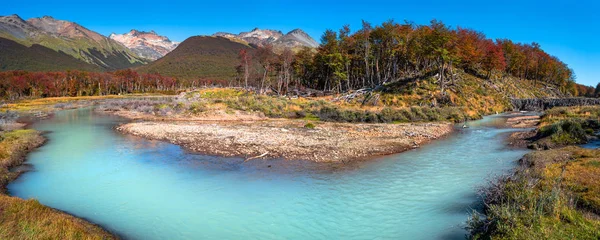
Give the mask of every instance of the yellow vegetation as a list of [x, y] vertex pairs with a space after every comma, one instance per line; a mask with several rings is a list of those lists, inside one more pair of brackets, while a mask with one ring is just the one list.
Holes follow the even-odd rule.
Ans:
[[116, 238], [100, 228], [85, 221], [42, 205], [36, 200], [25, 200], [18, 198], [4, 195], [0, 195], [0, 239], [116, 239]]
[[1, 106], [0, 107], [0, 111], [42, 111], [51, 109], [55, 104], [61, 103], [65, 103], [79, 101], [86, 101], [108, 99], [112, 99], [127, 98], [145, 96], [151, 96], [146, 94], [132, 94], [130, 95], [117, 95], [95, 96], [68, 97], [39, 98], [37, 99], [27, 99], [12, 103], [7, 103]]

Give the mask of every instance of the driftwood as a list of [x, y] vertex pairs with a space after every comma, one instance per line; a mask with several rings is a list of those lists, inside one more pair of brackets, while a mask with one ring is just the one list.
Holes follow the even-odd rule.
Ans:
[[371, 92], [374, 89], [366, 88], [362, 88], [364, 89], [359, 89], [351, 93], [338, 97], [333, 100], [335, 102], [340, 101], [344, 101], [349, 102], [357, 98], [358, 97]]
[[546, 98], [548, 99], [540, 98], [532, 98], [530, 99], [511, 99], [511, 102], [515, 111], [541, 111], [555, 107], [583, 106], [600, 105], [600, 99], [596, 98]]
[[245, 162], [249, 161], [251, 160], [260, 158], [264, 157], [270, 153], [268, 152], [266, 152], [260, 155], [248, 158], [243, 161]]

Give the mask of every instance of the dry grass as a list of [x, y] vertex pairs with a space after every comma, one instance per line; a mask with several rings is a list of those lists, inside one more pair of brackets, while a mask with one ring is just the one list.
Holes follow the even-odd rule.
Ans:
[[600, 120], [600, 106], [580, 106], [578, 107], [558, 107], [547, 110], [542, 117], [541, 124], [543, 126], [549, 125], [559, 121], [576, 118], [580, 119], [589, 120]]
[[27, 111], [43, 111], [48, 110], [53, 108], [55, 104], [63, 103], [67, 103], [79, 101], [92, 101], [110, 99], [122, 99], [136, 97], [141, 97], [154, 96], [147, 94], [131, 94], [129, 95], [118, 95], [96, 96], [69, 97], [61, 97], [45, 98], [31, 99], [23, 100], [11, 103], [6, 103], [0, 106], [0, 111]]
[[[200, 105], [204, 111], [219, 110], [261, 113], [268, 117], [281, 118], [299, 118], [335, 122], [350, 122], [355, 123], [359, 122], [378, 123], [409, 122], [452, 121], [457, 122], [479, 117], [479, 115], [473, 116], [466, 115], [464, 108], [446, 106], [442, 108], [434, 107], [422, 107], [416, 106], [408, 107], [388, 106], [380, 103], [363, 105], [361, 101], [333, 101], [335, 96], [302, 98], [291, 98], [276, 96], [257, 95], [251, 92], [235, 89], [213, 88], [190, 92], [178, 97], [175, 102], [193, 112], [198, 112], [195, 106]], [[177, 105], [167, 107], [177, 110]]]
[[544, 173], [547, 176], [551, 177], [563, 175], [564, 179], [564, 186], [572, 191], [576, 196], [579, 206], [596, 213], [600, 215], [600, 150], [583, 149], [574, 147], [563, 150], [568, 152], [573, 160], [565, 164], [559, 163], [554, 163], [547, 167]]
[[572, 146], [563, 148], [545, 151], [539, 151], [528, 154], [522, 159], [520, 167], [513, 176], [502, 178], [484, 191], [486, 205], [484, 218], [477, 214], [468, 222], [473, 239], [600, 239], [600, 206], [599, 202], [600, 196], [600, 150], [585, 149]]
[[113, 239], [117, 238], [102, 229], [85, 221], [42, 205], [36, 200], [25, 200], [18, 198], [4, 195], [0, 195], [0, 239]]

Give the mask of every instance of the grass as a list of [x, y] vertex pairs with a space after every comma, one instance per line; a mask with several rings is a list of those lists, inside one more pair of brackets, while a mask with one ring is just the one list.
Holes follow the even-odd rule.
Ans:
[[300, 98], [292, 99], [284, 97], [259, 95], [239, 90], [225, 89], [207, 89], [195, 94], [198, 98], [194, 101], [203, 101], [209, 105], [217, 103], [224, 103], [227, 108], [244, 111], [253, 112], [259, 112], [269, 117], [282, 118], [296, 118], [315, 121], [348, 122], [393, 123], [391, 122], [414, 122], [447, 121], [460, 122], [473, 117], [466, 115], [462, 108], [454, 107], [446, 107], [442, 108], [422, 107], [415, 106], [411, 107], [384, 107], [363, 106], [357, 103], [345, 103], [333, 102], [326, 98]]
[[145, 97], [152, 96], [149, 94], [131, 94], [127, 95], [117, 95], [95, 96], [68, 97], [39, 98], [33, 99], [28, 99], [17, 101], [18, 102], [6, 103], [0, 106], [0, 111], [16, 111], [20, 112], [35, 111], [45, 111], [54, 109], [58, 104], [64, 104], [73, 103], [79, 101], [94, 101], [110, 99], [125, 99], [135, 97]]
[[521, 166], [513, 176], [501, 178], [484, 191], [485, 204], [484, 215], [475, 212], [468, 224], [472, 239], [600, 239], [600, 222], [598, 215], [600, 211], [600, 169], [595, 166], [600, 157], [600, 150], [594, 150], [571, 146], [564, 148], [545, 151], [539, 151], [528, 154], [521, 160]]
[[[361, 106], [361, 104], [330, 101], [332, 97], [310, 98], [290, 98], [279, 96], [260, 95], [240, 89], [224, 88], [208, 88], [182, 94], [175, 98], [169, 99], [140, 100], [136, 99], [117, 99], [104, 101], [98, 105], [100, 109], [111, 111], [123, 110], [140, 112], [146, 114], [166, 116], [171, 114], [190, 115], [213, 113], [218, 114], [217, 111], [233, 114], [237, 111], [249, 113], [256, 113], [273, 118], [303, 119], [309, 121], [321, 121], [359, 123], [387, 123], [446, 121], [459, 122], [474, 118], [465, 113], [464, 108], [454, 107], [446, 107], [442, 108], [413, 106], [409, 107]], [[478, 114], [475, 118], [481, 117]]]
[[[42, 205], [36, 200], [25, 200], [18, 198], [0, 194], [0, 239], [114, 239], [115, 237], [97, 226], [86, 222], [82, 220], [64, 213]], [[0, 150], [0, 185], [4, 189], [8, 183], [16, 178], [19, 173], [9, 171], [10, 168], [19, 165], [23, 162], [25, 154], [43, 143], [43, 139], [39, 132], [31, 129], [21, 129], [1, 133]]]
[[550, 97], [559, 97], [563, 95], [554, 88], [548, 88], [540, 82], [529, 81], [507, 76], [493, 76], [489, 79], [483, 79], [467, 73], [461, 70], [456, 70], [456, 78], [454, 84], [450, 83], [446, 88], [445, 95], [441, 93], [436, 77], [422, 77], [422, 78], [396, 82], [386, 85], [380, 94], [380, 101], [383, 105], [393, 107], [429, 106], [448, 107], [459, 107], [464, 109], [469, 116], [492, 114], [499, 112], [511, 111], [513, 107], [509, 98], [527, 98]]
[[564, 120], [578, 118], [576, 119], [591, 120], [596, 120], [600, 119], [600, 106], [582, 106], [580, 107], [558, 107], [547, 110], [542, 117], [541, 122], [543, 126], [552, 124], [559, 121]]
[[36, 200], [25, 200], [18, 198], [4, 195], [0, 195], [0, 239], [114, 239], [116, 238], [100, 228], [85, 221], [42, 205]]

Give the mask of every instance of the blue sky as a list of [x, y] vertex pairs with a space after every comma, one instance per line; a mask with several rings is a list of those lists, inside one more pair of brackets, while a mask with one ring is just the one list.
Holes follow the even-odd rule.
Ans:
[[376, 25], [391, 18], [400, 22], [407, 20], [420, 24], [426, 24], [434, 18], [453, 26], [469, 27], [483, 32], [490, 38], [508, 38], [518, 42], [539, 42], [544, 50], [558, 57], [575, 70], [578, 83], [595, 86], [600, 80], [600, 4], [592, 0], [578, 1], [463, 1], [436, 0], [424, 1], [415, 0], [407, 1], [288, 1], [240, 1], [236, 0], [203, 2], [163, 1], [103, 1], [99, 3], [82, 3], [78, 1], [63, 1], [59, 4], [48, 1], [32, 0], [28, 1], [8, 1], [0, 6], [0, 15], [18, 14], [25, 19], [47, 15], [64, 20], [74, 21], [90, 29], [105, 35], [112, 33], [123, 33], [133, 29], [153, 31], [177, 41], [182, 41], [190, 36], [211, 34], [218, 31], [233, 32], [248, 31], [255, 27], [281, 30], [286, 32], [299, 27], [318, 40], [325, 29], [338, 29], [346, 23], [354, 30], [359, 29], [362, 18]]

